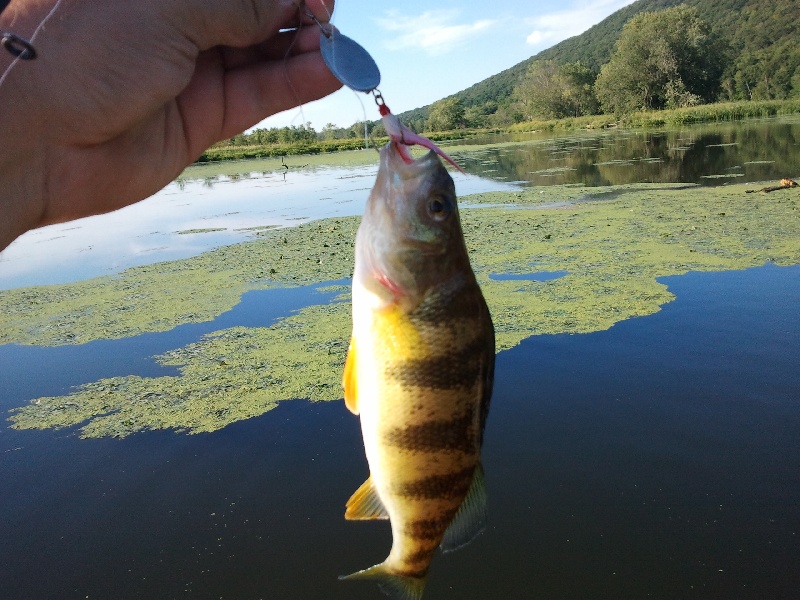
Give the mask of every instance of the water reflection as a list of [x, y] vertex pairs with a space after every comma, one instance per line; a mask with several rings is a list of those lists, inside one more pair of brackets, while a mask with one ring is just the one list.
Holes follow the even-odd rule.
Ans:
[[[797, 536], [800, 457], [798, 398], [800, 394], [800, 328], [795, 309], [800, 301], [800, 267], [766, 267], [735, 272], [695, 273], [663, 280], [678, 298], [650, 317], [625, 321], [606, 331], [583, 335], [537, 336], [498, 356], [496, 388], [484, 452], [492, 511], [486, 532], [453, 560], [438, 560], [425, 597], [471, 599], [533, 598], [677, 598], [728, 599], [794, 598], [800, 582]], [[0, 430], [0, 467], [4, 516], [0, 521], [0, 598], [235, 598], [376, 600], [382, 596], [370, 586], [346, 586], [335, 579], [354, 565], [366, 564], [386, 548], [391, 536], [386, 527], [348, 524], [343, 517], [345, 501], [366, 473], [358, 424], [340, 402], [310, 403], [296, 400], [263, 415], [206, 435], [179, 435], [161, 430], [118, 439], [81, 440], [67, 432]]]
[[532, 281], [543, 282], [558, 279], [567, 275], [568, 271], [537, 271], [539, 272], [521, 274], [509, 273], [489, 273], [489, 279], [499, 281], [509, 280]]
[[[183, 177], [145, 201], [111, 213], [33, 230], [20, 237], [0, 254], [0, 290], [25, 286], [64, 283], [116, 273], [130, 267], [190, 257], [214, 248], [247, 240], [259, 230], [271, 227], [285, 227], [323, 218], [361, 215], [377, 170], [377, 165], [302, 168], [251, 173], [248, 161], [218, 167], [231, 171], [226, 174], [207, 174], [208, 165], [197, 169], [197, 178]], [[509, 184], [472, 175], [453, 174], [459, 195], [513, 189]]]
[[[118, 272], [130, 267], [192, 256], [213, 248], [242, 241], [262, 227], [284, 227], [319, 218], [360, 215], [377, 171], [376, 163], [348, 166], [291, 164], [291, 169], [273, 160], [199, 166], [149, 199], [113, 213], [46, 227], [26, 233], [0, 254], [0, 289], [68, 282]], [[694, 183], [705, 185], [771, 180], [796, 176], [800, 155], [800, 117], [694, 126], [672, 131], [605, 131], [555, 136], [542, 134], [491, 135], [458, 142], [469, 146], [492, 144], [472, 151], [463, 150], [456, 155], [469, 175], [453, 174], [459, 196], [531, 185], [577, 184], [603, 186], [641, 182]]]
[[[467, 171], [485, 177], [528, 185], [581, 184], [592, 186], [605, 186], [644, 182], [657, 183], [692, 183], [707, 185], [770, 180], [797, 176], [800, 157], [800, 118], [693, 126], [678, 130], [652, 132], [648, 131], [604, 131], [562, 136], [536, 134], [494, 137], [495, 141], [507, 143], [459, 155]], [[463, 142], [471, 144], [487, 141], [486, 137]]]
[[[236, 307], [210, 321], [184, 324], [165, 332], [140, 334], [133, 337], [113, 340], [101, 339], [78, 345], [56, 346], [40, 346], [9, 344], [0, 344], [0, 391], [0, 414], [25, 404], [32, 398], [68, 393], [78, 386], [106, 378], [120, 376], [133, 376], [153, 378], [179, 374], [178, 368], [158, 363], [153, 357], [197, 341], [207, 334], [235, 326], [252, 327], [266, 327], [297, 310], [313, 304], [330, 302], [340, 292], [323, 289], [327, 286], [345, 285], [349, 281], [339, 280], [308, 286], [249, 291], [244, 293]], [[31, 365], [36, 365], [38, 375], [34, 379], [30, 375]]]

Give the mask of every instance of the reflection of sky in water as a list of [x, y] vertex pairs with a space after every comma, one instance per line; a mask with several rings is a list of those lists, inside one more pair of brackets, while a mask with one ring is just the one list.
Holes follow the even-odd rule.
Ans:
[[540, 271], [529, 273], [520, 274], [512, 273], [489, 273], [489, 279], [497, 281], [533, 281], [542, 282], [554, 280], [566, 276], [569, 272], [560, 270], [558, 271]]
[[[192, 256], [213, 248], [245, 240], [252, 236], [254, 227], [289, 226], [320, 218], [349, 216], [361, 214], [377, 172], [377, 165], [355, 167], [314, 169], [293, 171], [284, 176], [283, 172], [255, 173], [245, 177], [232, 178], [221, 176], [214, 180], [173, 183], [147, 200], [112, 213], [46, 227], [26, 233], [0, 254], [0, 289], [33, 285], [61, 283], [120, 272], [129, 267]], [[467, 175], [453, 174], [459, 195], [513, 188], [509, 185]], [[184, 234], [177, 232], [195, 229], [220, 229], [224, 231]]]

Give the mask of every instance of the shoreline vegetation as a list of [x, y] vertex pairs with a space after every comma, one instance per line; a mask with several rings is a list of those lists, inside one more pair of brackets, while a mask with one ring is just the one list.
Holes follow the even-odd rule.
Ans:
[[[743, 269], [765, 265], [787, 266], [800, 264], [800, 188], [773, 194], [747, 194], [753, 185], [739, 184], [711, 188], [678, 184], [629, 184], [600, 189], [576, 185], [532, 187], [517, 191], [484, 193], [463, 197], [461, 215], [471, 260], [493, 316], [499, 353], [535, 335], [578, 334], [604, 330], [623, 320], [653, 314], [675, 298], [660, 278], [695, 271], [706, 272]], [[268, 327], [225, 327], [154, 359], [178, 372], [157, 377], [126, 376], [98, 379], [59, 396], [37, 398], [10, 413], [10, 421], [16, 429], [74, 428], [81, 437], [123, 437], [140, 431], [166, 429], [194, 433], [214, 431], [236, 421], [261, 415], [287, 400], [327, 401], [341, 399], [341, 376], [350, 328], [349, 294], [345, 288], [332, 302], [312, 305], [288, 315]], [[261, 230], [256, 239], [212, 250], [191, 258], [132, 268], [119, 274], [66, 284], [0, 291], [0, 343], [48, 346], [81, 344], [92, 340], [129, 338], [147, 332], [166, 332], [183, 323], [211, 321], [237, 305], [244, 291], [296, 285], [321, 285], [351, 277], [354, 240], [359, 217], [324, 219], [290, 228]], [[565, 276], [541, 282], [524, 277], [534, 271], [564, 271]]]
[[[453, 141], [476, 136], [492, 134], [611, 129], [667, 128], [700, 123], [727, 122], [800, 114], [800, 99], [755, 101], [724, 102], [672, 109], [636, 112], [620, 117], [609, 114], [590, 115], [570, 118], [528, 121], [501, 128], [479, 129], [469, 128], [423, 133], [434, 142]], [[318, 140], [305, 139], [297, 142], [255, 144], [247, 145], [219, 143], [202, 154], [195, 164], [233, 160], [240, 160], [289, 156], [326, 154], [366, 148], [364, 136], [357, 138]], [[379, 147], [388, 142], [388, 137], [379, 136], [370, 139], [370, 145]]]

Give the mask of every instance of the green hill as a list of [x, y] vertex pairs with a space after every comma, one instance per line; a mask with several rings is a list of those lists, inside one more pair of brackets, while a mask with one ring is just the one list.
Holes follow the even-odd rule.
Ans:
[[[699, 14], [730, 46], [730, 57], [721, 85], [720, 99], [730, 100], [787, 98], [800, 95], [800, 2], [795, 0], [649, 0], [640, 0], [614, 13], [582, 34], [563, 41], [527, 59], [452, 96], [460, 100], [465, 107], [502, 106], [508, 103], [515, 88], [525, 74], [530, 64], [538, 60], [554, 60], [561, 64], [579, 61], [596, 72], [609, 60], [624, 24], [634, 16], [642, 12], [655, 12], [683, 4], [696, 8]], [[427, 119], [431, 105], [402, 113], [401, 118], [410, 123]]]

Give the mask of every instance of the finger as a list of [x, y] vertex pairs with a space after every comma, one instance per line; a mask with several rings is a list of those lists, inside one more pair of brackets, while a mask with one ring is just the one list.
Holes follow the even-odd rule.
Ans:
[[320, 46], [320, 35], [319, 28], [314, 25], [302, 29], [283, 32], [261, 44], [247, 48], [223, 48], [222, 53], [224, 66], [228, 70], [270, 60], [283, 60], [291, 56], [305, 53], [318, 51]]
[[315, 18], [324, 23], [328, 21], [333, 8], [333, 0], [241, 0], [228, 0], [224, 2], [217, 0], [195, 0], [182, 2], [182, 17], [179, 26], [201, 51], [222, 45], [236, 47], [245, 47], [255, 45], [276, 34], [282, 29], [296, 27], [302, 23], [310, 24], [312, 20], [306, 16], [306, 10], [313, 14]]
[[265, 63], [232, 71], [226, 74], [224, 119], [220, 139], [230, 137], [256, 124], [267, 117], [277, 113], [323, 97], [339, 89], [342, 85], [329, 71], [320, 54], [311, 52], [291, 57], [283, 63]]
[[304, 13], [307, 11], [314, 15], [314, 18], [321, 23], [328, 23], [331, 19], [334, 8], [334, 0], [305, 0], [304, 7]]

